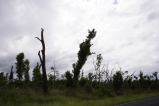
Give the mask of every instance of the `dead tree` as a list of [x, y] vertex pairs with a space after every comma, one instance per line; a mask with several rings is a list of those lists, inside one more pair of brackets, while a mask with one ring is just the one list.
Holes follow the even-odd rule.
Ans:
[[11, 69], [9, 78], [9, 82], [12, 82], [13, 78], [13, 66], [12, 64]]
[[[35, 37], [41, 42], [42, 46], [42, 50], [38, 52], [38, 55], [41, 63], [42, 69], [42, 73], [43, 85], [43, 89], [44, 93], [48, 93], [48, 89], [47, 78], [46, 70], [45, 59], [45, 44], [43, 34], [44, 30], [45, 29], [41, 28], [41, 40], [39, 37]], [[41, 57], [41, 55], [42, 55], [42, 56]]]

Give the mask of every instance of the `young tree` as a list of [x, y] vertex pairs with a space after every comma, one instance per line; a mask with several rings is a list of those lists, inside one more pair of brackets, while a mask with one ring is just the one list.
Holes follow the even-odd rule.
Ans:
[[94, 77], [93, 74], [94, 73], [88, 73], [88, 77], [87, 75], [88, 79], [88, 80], [92, 82]]
[[[43, 85], [43, 89], [44, 93], [48, 93], [48, 89], [47, 76], [46, 71], [45, 58], [45, 44], [43, 35], [44, 29], [41, 28], [41, 39], [37, 37], [36, 38], [41, 42], [42, 46], [42, 50], [38, 52], [38, 54], [42, 67], [42, 71]], [[42, 55], [42, 56], [41, 57], [41, 55]]]
[[117, 92], [115, 93], [120, 93], [121, 90], [123, 85], [123, 76], [121, 70], [121, 68], [119, 72], [118, 70], [113, 76], [113, 84], [114, 90]]
[[139, 79], [140, 87], [143, 88], [144, 88], [145, 83], [145, 79], [142, 71], [140, 71], [139, 75]]
[[16, 70], [17, 76], [20, 81], [23, 79], [24, 70], [25, 70], [24, 57], [24, 53], [19, 53], [16, 57], [16, 62], [17, 60], [16, 65]]
[[39, 86], [41, 86], [42, 78], [42, 76], [40, 70], [40, 66], [38, 62], [37, 64], [33, 70], [33, 82], [37, 84]]
[[104, 66], [103, 65], [103, 69], [102, 72], [103, 70], [103, 75], [105, 82], [107, 85], [107, 86], [111, 86], [112, 85], [113, 77], [113, 72], [114, 68], [110, 69], [109, 68], [108, 66], [110, 65], [108, 64]]
[[53, 71], [49, 72], [54, 74], [52, 76], [53, 78], [54, 83], [55, 81], [59, 75], [59, 73], [55, 66], [55, 65], [51, 67], [51, 70]]
[[24, 62], [25, 66], [25, 70], [24, 75], [26, 83], [27, 82], [30, 80], [29, 72], [30, 68], [30, 63], [28, 59], [27, 58]]
[[67, 86], [73, 86], [73, 81], [72, 77], [73, 75], [69, 72], [71, 71], [66, 71], [65, 74], [65, 76], [67, 80]]
[[103, 72], [103, 67], [102, 69], [101, 65], [103, 58], [101, 54], [98, 54], [96, 58], [96, 62], [94, 63], [95, 73], [96, 73], [95, 75], [96, 79], [98, 79], [99, 84], [101, 81], [102, 76]]
[[53, 85], [55, 85], [55, 83], [54, 76], [51, 74], [48, 75], [49, 79], [49, 83], [52, 89]]
[[153, 72], [155, 73], [152, 73], [155, 78], [155, 81], [158, 81], [158, 72]]
[[4, 84], [5, 86], [7, 82], [7, 78], [4, 73], [5, 72], [1, 72], [0, 75], [0, 87], [4, 86]]
[[[51, 86], [54, 85], [55, 87], [55, 82], [57, 79], [59, 75], [59, 73], [55, 66], [55, 65], [51, 67], [51, 71], [52, 70], [49, 74], [48, 72], [49, 81]], [[52, 74], [51, 75], [51, 73], [52, 73]]]
[[74, 86], [76, 86], [78, 82], [80, 71], [83, 66], [84, 65], [86, 61], [88, 56], [92, 54], [90, 50], [90, 47], [94, 44], [91, 44], [91, 40], [96, 36], [96, 31], [94, 29], [91, 31], [89, 31], [89, 35], [87, 36], [86, 40], [81, 43], [80, 45], [80, 49], [78, 53], [78, 61], [77, 62], [73, 64], [73, 82]]
[[152, 76], [153, 81], [152, 82], [151, 88], [156, 89], [158, 89], [159, 87], [158, 76], [158, 72], [153, 72], [151, 78]]
[[132, 83], [133, 79], [134, 71], [133, 74], [129, 75], [128, 71], [125, 71], [124, 74], [126, 75], [124, 81], [124, 87], [127, 88], [132, 88]]

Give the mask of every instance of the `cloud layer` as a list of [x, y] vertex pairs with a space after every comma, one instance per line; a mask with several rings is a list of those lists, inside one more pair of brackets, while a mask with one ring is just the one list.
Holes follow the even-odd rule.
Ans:
[[[103, 64], [110, 64], [110, 67], [112, 67], [116, 64], [118, 64], [126, 70], [135, 71], [142, 70], [146, 72], [151, 72], [159, 70], [159, 55], [158, 57], [159, 51], [159, 29], [158, 31], [159, 25], [159, 1], [157, 0], [149, 1], [151, 0], [120, 0], [116, 1], [110, 0], [49, 0], [45, 1], [41, 0], [35, 1], [37, 0], [0, 0], [0, 39], [1, 37], [0, 46], [0, 71], [9, 72], [11, 65], [15, 63], [16, 54], [20, 52], [24, 52], [27, 58], [31, 61], [31, 66], [34, 67], [37, 61], [39, 61], [37, 54], [38, 51], [41, 47], [40, 43], [35, 39], [35, 36], [40, 36], [40, 29], [42, 26], [45, 30], [45, 34], [47, 61], [47, 68], [49, 72], [51, 66], [55, 64], [57, 68], [61, 73], [67, 70], [72, 70], [72, 63], [76, 62], [77, 58], [77, 53], [79, 49], [79, 44], [84, 40], [87, 35], [87, 30], [94, 28], [97, 30], [97, 35], [93, 42], [92, 52], [101, 53], [104, 59]], [[83, 69], [84, 69], [86, 73], [92, 70], [92, 60], [97, 55], [92, 55], [94, 56], [89, 57], [87, 62]]]

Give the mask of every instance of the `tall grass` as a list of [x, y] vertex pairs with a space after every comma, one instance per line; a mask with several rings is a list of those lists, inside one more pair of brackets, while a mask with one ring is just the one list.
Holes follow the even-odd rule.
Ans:
[[91, 94], [79, 89], [73, 90], [68, 89], [62, 90], [55, 89], [50, 91], [51, 92], [47, 95], [42, 95], [44, 94], [37, 90], [27, 89], [23, 90], [19, 89], [7, 89], [3, 90], [0, 90], [0, 106], [113, 106], [117, 104], [123, 103], [135, 100], [146, 98], [154, 96], [159, 96], [159, 92], [155, 91], [146, 91], [142, 93], [139, 94], [138, 92], [136, 93], [128, 91], [124, 93], [124, 94], [120, 96], [115, 96], [114, 94], [114, 97], [102, 96], [102, 97], [93, 93]]

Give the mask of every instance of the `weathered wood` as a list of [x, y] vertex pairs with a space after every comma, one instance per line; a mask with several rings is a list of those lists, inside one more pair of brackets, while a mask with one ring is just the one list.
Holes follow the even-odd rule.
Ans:
[[[44, 93], [48, 93], [48, 89], [47, 78], [46, 70], [45, 59], [45, 44], [43, 35], [44, 29], [41, 28], [41, 39], [37, 37], [34, 38], [36, 38], [41, 42], [42, 46], [42, 50], [38, 52], [38, 54], [41, 64], [42, 68], [42, 72], [43, 84], [43, 89]], [[42, 56], [41, 57], [41, 55], [42, 55]]]
[[12, 64], [11, 69], [9, 79], [9, 81], [12, 81], [13, 79], [13, 66]]

